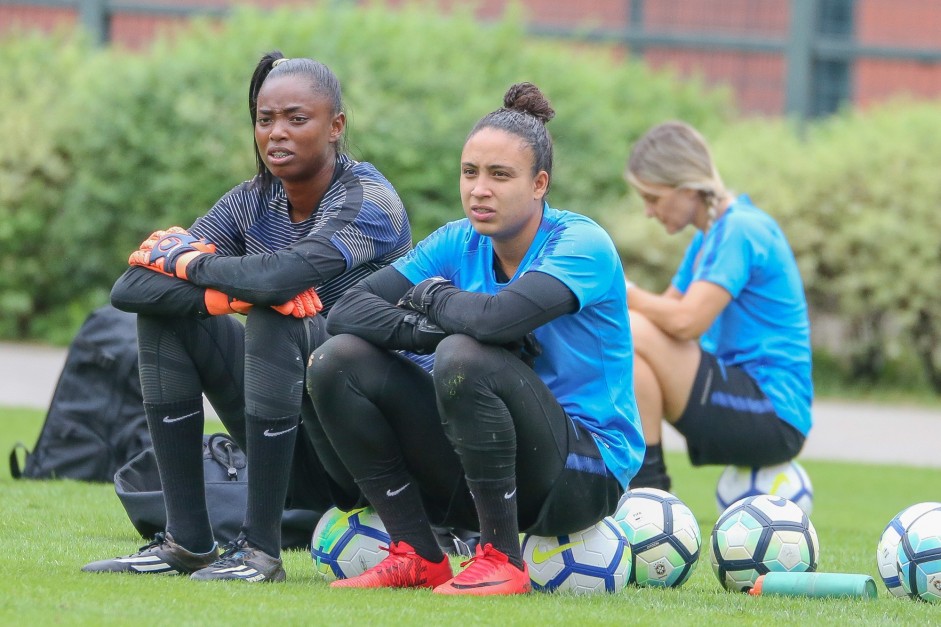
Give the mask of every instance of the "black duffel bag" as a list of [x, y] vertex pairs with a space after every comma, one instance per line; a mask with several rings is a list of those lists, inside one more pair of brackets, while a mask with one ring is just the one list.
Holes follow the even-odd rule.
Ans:
[[[222, 545], [238, 536], [246, 510], [247, 496], [247, 467], [245, 454], [227, 434], [205, 435], [203, 451], [205, 489], [207, 506], [215, 539]], [[155, 533], [164, 531], [166, 526], [166, 510], [154, 450], [150, 446], [125, 464], [114, 475], [115, 490], [133, 525], [144, 538], [151, 539]], [[303, 509], [287, 509], [282, 516], [282, 548], [308, 548], [313, 530], [322, 512]]]

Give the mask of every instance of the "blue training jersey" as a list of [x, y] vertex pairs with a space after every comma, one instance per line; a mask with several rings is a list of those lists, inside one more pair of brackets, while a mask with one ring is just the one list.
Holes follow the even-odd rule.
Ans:
[[752, 377], [771, 402], [777, 415], [806, 435], [811, 427], [812, 388], [810, 330], [804, 288], [793, 253], [782, 230], [770, 216], [754, 206], [747, 195], [740, 195], [706, 234], [699, 232], [695, 235], [672, 282], [674, 287], [684, 294], [693, 281], [706, 281], [719, 285], [732, 295], [731, 301], [701, 338], [701, 349], [714, 354], [722, 363], [741, 367]]
[[543, 272], [563, 282], [575, 295], [579, 304], [578, 312], [561, 316], [533, 331], [544, 350], [536, 362], [535, 370], [570, 417], [594, 435], [606, 466], [625, 488], [640, 466], [646, 449], [633, 391], [633, 353], [622, 265], [612, 241], [601, 227], [585, 216], [545, 206], [543, 217], [534, 240], [513, 278], [506, 284], [496, 280], [492, 239], [477, 233], [467, 219], [451, 222], [434, 232], [406, 256], [393, 262], [393, 266], [415, 284], [434, 275], [451, 280], [461, 290], [479, 293], [495, 294], [527, 272]]

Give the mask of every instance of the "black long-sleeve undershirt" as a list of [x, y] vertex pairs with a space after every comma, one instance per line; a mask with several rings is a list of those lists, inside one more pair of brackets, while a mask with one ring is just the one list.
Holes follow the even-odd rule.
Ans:
[[227, 257], [208, 254], [197, 258], [187, 268], [188, 282], [140, 267], [130, 267], [116, 282], [111, 291], [111, 302], [117, 308], [128, 312], [170, 316], [208, 315], [204, 301], [205, 288], [211, 287], [231, 296], [257, 305], [281, 305], [312, 285], [320, 285], [346, 271], [346, 261], [341, 252], [333, 245], [312, 238], [300, 241], [289, 248], [267, 254], [258, 254], [241, 257]]
[[[531, 331], [557, 317], [577, 311], [579, 303], [573, 292], [558, 279], [541, 272], [528, 272], [495, 295], [470, 292], [454, 289], [449, 291], [448, 296], [433, 304], [429, 315], [430, 319], [448, 334], [462, 333], [489, 344], [503, 344], [518, 340]], [[413, 312], [396, 306], [398, 299], [414, 284], [392, 267], [387, 267], [368, 277], [352, 288], [338, 301], [328, 317], [328, 331], [333, 334], [348, 333], [356, 335], [384, 348], [428, 352], [441, 339], [440, 335], [416, 332]]]
[[254, 304], [265, 305], [279, 305], [285, 303], [304, 290], [324, 283], [338, 276], [347, 270], [347, 262], [340, 250], [325, 238], [311, 237], [301, 240], [287, 248], [270, 253], [241, 256], [227, 256], [205, 255], [199, 257], [187, 266], [188, 280], [195, 285], [214, 288], [226, 294]]

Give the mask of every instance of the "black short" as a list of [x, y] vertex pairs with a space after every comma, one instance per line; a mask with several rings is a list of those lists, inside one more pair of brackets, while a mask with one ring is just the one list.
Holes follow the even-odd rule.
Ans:
[[778, 416], [769, 400], [751, 377], [740, 367], [723, 365], [712, 353], [701, 351], [701, 359], [686, 409], [674, 426], [686, 439], [689, 457], [693, 465], [722, 464], [745, 466], [766, 466], [785, 462], [798, 456], [806, 437]]
[[[620, 485], [605, 465], [595, 439], [585, 427], [567, 417], [566, 442], [558, 442], [560, 449], [567, 452], [564, 465], [557, 475], [551, 479], [551, 484], [536, 518], [531, 520], [520, 520], [521, 531], [542, 536], [556, 536], [587, 528], [602, 518], [614, 513], [623, 491]], [[522, 450], [520, 456], [525, 459]]]

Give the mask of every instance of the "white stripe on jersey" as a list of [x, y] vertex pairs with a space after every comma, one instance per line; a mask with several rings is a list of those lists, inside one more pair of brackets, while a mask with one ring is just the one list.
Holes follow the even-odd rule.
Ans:
[[[329, 309], [347, 289], [365, 277], [403, 255], [412, 247], [407, 214], [390, 184], [371, 165], [358, 163], [345, 156], [339, 156], [345, 174], [328, 189], [317, 210], [309, 219], [294, 224], [289, 217], [287, 196], [277, 178], [268, 193], [263, 195], [248, 182], [241, 184], [222, 197], [210, 211], [193, 225], [192, 232], [208, 239], [216, 245], [218, 254], [234, 256], [274, 252], [320, 232], [328, 237], [344, 252], [352, 269], [316, 288], [325, 310]], [[356, 220], [333, 232], [334, 220], [346, 207], [348, 188], [362, 196]], [[375, 248], [376, 238], [397, 243], [394, 248], [379, 257]], [[343, 178], [355, 167], [354, 184]]]

